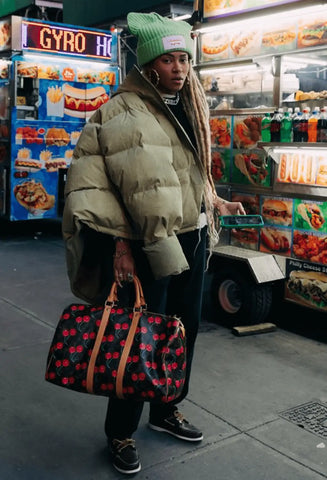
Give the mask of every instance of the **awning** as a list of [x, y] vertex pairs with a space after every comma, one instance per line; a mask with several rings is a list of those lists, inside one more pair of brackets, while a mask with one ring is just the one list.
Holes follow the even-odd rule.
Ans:
[[1, 0], [0, 11], [0, 17], [13, 14], [13, 12], [14, 12], [21, 9], [26, 8], [32, 4], [31, 0]]
[[[160, 6], [169, 5], [170, 2], [159, 0], [140, 0], [136, 2], [135, 0], [125, 0], [121, 1], [113, 0], [63, 0], [63, 22], [78, 25], [93, 26], [109, 24], [114, 20], [125, 16], [132, 11], [149, 11]], [[193, 5], [193, 0], [185, 0], [186, 3]]]

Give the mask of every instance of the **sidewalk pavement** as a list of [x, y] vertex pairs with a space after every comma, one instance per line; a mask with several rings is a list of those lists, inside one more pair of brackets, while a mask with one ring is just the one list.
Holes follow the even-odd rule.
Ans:
[[[135, 435], [142, 463], [142, 471], [135, 476], [138, 480], [156, 480], [186, 478], [192, 480], [315, 480], [327, 478], [327, 350], [325, 341], [278, 326], [276, 331], [264, 334], [236, 337], [229, 328], [203, 318], [197, 342], [190, 393], [180, 408], [189, 419], [203, 430], [204, 440], [199, 444], [180, 441], [164, 433], [154, 432], [147, 427], [148, 405], [145, 406], [139, 429]], [[46, 356], [60, 313], [66, 305], [75, 300], [70, 292], [65, 267], [64, 250], [59, 226], [55, 224], [38, 233], [40, 224], [7, 228], [0, 224], [0, 339], [1, 355], [0, 478], [4, 480], [107, 480], [127, 478], [114, 470], [108, 458], [103, 427], [107, 399], [68, 391], [44, 382]], [[315, 314], [311, 312], [306, 320], [315, 326]], [[294, 315], [287, 322], [298, 322]], [[278, 305], [279, 317], [283, 315]]]

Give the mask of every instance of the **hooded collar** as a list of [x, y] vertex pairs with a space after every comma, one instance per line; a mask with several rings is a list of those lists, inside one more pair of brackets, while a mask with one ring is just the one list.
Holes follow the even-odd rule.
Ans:
[[112, 96], [114, 96], [124, 92], [133, 92], [139, 96], [142, 100], [147, 101], [154, 103], [162, 108], [166, 108], [163, 98], [159, 92], [152, 84], [142, 73], [140, 69], [135, 65], [130, 71], [123, 82]]
[[[166, 104], [163, 98], [159, 92], [148, 79], [144, 76], [139, 68], [135, 65], [130, 71], [123, 82], [112, 96], [113, 97], [125, 92], [132, 92], [136, 94], [146, 103], [152, 104], [156, 108], [160, 109], [169, 117], [176, 126], [182, 130], [194, 152], [197, 156], [197, 152], [189, 137], [184, 129]], [[189, 120], [192, 125], [192, 119], [189, 119]]]

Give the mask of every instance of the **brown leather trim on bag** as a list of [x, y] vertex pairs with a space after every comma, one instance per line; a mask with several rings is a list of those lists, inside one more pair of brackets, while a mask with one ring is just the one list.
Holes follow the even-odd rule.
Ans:
[[123, 391], [123, 379], [125, 371], [128, 356], [130, 352], [133, 343], [136, 330], [141, 314], [141, 312], [134, 312], [132, 321], [126, 341], [121, 356], [117, 372], [116, 383], [116, 394], [118, 398], [122, 399], [124, 398]]
[[[108, 323], [110, 314], [112, 307], [113, 302], [117, 301], [117, 285], [114, 281], [110, 293], [106, 301], [98, 332], [96, 338], [92, 352], [89, 362], [87, 372], [86, 384], [86, 388], [88, 393], [93, 393], [93, 388], [94, 372], [95, 364], [99, 351], [104, 333]], [[111, 303], [108, 305], [109, 301]]]
[[116, 394], [118, 398], [122, 399], [124, 398], [123, 391], [123, 381], [127, 360], [129, 354], [133, 343], [136, 330], [141, 314], [141, 307], [145, 305], [145, 301], [142, 288], [140, 281], [137, 276], [134, 276], [135, 296], [134, 310], [132, 322], [129, 331], [122, 353], [117, 372], [116, 383]]
[[[117, 372], [116, 385], [116, 393], [118, 398], [123, 398], [123, 379], [126, 366], [127, 360], [134, 338], [139, 319], [141, 315], [141, 307], [145, 305], [145, 301], [141, 284], [138, 277], [134, 276], [135, 295], [134, 312], [132, 321], [124, 348], [122, 352]], [[89, 362], [87, 371], [86, 386], [88, 393], [93, 393], [94, 371], [96, 361], [102, 341], [103, 336], [108, 323], [112, 307], [112, 303], [117, 302], [118, 298], [117, 293], [117, 285], [114, 281], [107, 299], [99, 328]]]

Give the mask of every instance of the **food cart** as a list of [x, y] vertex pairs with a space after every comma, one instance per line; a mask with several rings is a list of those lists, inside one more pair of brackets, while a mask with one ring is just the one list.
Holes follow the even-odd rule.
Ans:
[[0, 21], [0, 215], [11, 221], [50, 218], [59, 218], [62, 212], [65, 175], [70, 164], [74, 147], [85, 124], [93, 113], [103, 104], [108, 101], [120, 82], [119, 37], [117, 30], [106, 31], [12, 16]]
[[264, 227], [221, 231], [221, 239], [210, 261], [210, 272], [212, 276], [212, 291], [217, 318], [226, 318], [235, 323], [261, 323], [270, 314], [273, 298], [285, 299], [319, 311], [327, 311], [327, 142], [262, 142], [261, 123], [264, 115], [280, 109], [294, 114], [294, 110], [327, 106], [327, 5], [325, 1], [229, 0], [206, 0], [200, 2], [199, 15], [200, 21], [194, 26], [197, 48], [195, 67], [205, 90], [210, 109], [212, 149], [212, 172], [218, 193], [228, 199], [241, 201], [248, 214], [262, 214]]

